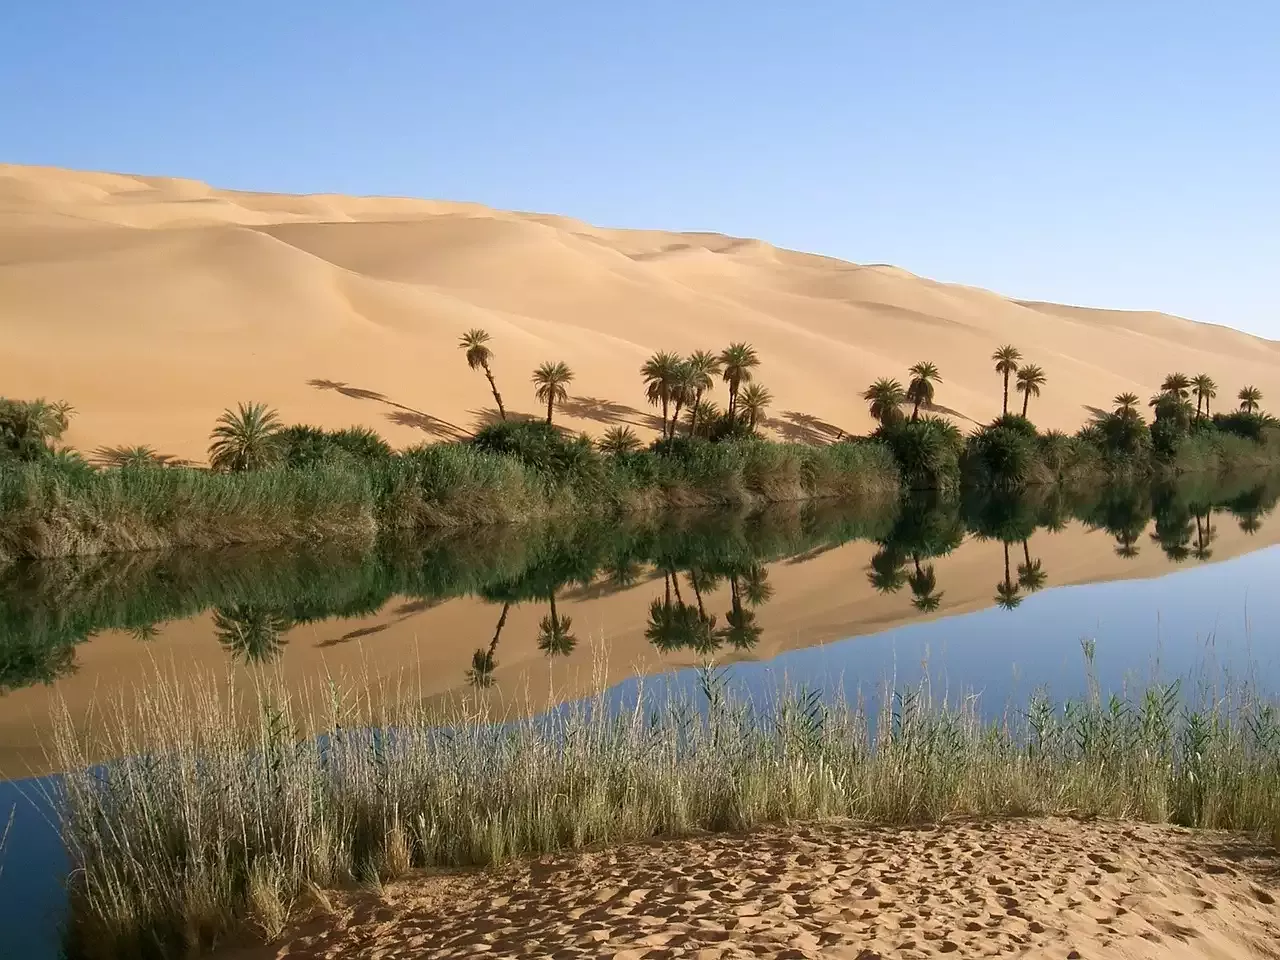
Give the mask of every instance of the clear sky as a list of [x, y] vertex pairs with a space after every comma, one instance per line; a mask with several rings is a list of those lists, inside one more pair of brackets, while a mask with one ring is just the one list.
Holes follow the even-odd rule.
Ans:
[[934, 278], [978, 285], [1021, 297], [1172, 312], [1280, 337], [1280, 3], [1168, 0], [805, 2], [634, 0], [350, 2], [346, 0], [223, 0], [213, 3], [78, 0], [0, 1], [0, 160], [191, 177], [241, 189], [427, 196], [572, 215], [602, 225], [715, 230], [864, 262], [889, 262]]

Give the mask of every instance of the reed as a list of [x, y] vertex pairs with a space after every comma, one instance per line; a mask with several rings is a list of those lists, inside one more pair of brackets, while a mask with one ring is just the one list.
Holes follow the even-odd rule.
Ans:
[[[1040, 694], [992, 719], [973, 697], [948, 703], [925, 687], [852, 703], [786, 687], [763, 699], [736, 692], [708, 665], [695, 696], [644, 692], [624, 705], [602, 694], [530, 719], [512, 719], [473, 699], [432, 710], [410, 690], [335, 681], [309, 696], [290, 697], [274, 680], [247, 687], [202, 678], [162, 678], [83, 724], [61, 712], [51, 751], [67, 774], [56, 798], [72, 862], [69, 954], [84, 957], [178, 956], [249, 923], [269, 937], [278, 932], [309, 890], [350, 882], [378, 883], [413, 868], [487, 865], [548, 852], [700, 831], [737, 831], [772, 822], [839, 817], [889, 824], [935, 821], [962, 815], [1098, 816], [1275, 833], [1280, 820], [1280, 712], [1245, 686], [1190, 702], [1176, 684], [1106, 699], [1095, 687], [1081, 700], [1056, 704]], [[91, 754], [124, 758], [90, 769]]]

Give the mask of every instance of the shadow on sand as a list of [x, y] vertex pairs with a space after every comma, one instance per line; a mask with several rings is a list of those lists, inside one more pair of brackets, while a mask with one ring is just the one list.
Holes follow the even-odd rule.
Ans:
[[383, 393], [351, 386], [345, 382], [316, 378], [307, 381], [308, 385], [316, 389], [332, 391], [353, 399], [374, 401], [395, 408], [385, 414], [386, 419], [395, 424], [419, 430], [434, 438], [449, 440], [459, 440], [468, 438], [472, 435], [457, 425], [389, 399]]

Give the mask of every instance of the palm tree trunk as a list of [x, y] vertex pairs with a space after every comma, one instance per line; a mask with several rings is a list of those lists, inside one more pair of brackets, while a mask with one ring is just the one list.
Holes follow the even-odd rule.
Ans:
[[913, 423], [918, 422], [918, 413], [920, 402], [918, 399], [914, 401], [912, 417], [911, 419]]
[[1010, 567], [1009, 546], [1007, 541], [1003, 543], [1004, 567], [1004, 581], [1006, 585], [1011, 583]]
[[552, 421], [554, 401], [554, 392], [548, 398], [547, 417], [546, 422], [548, 425], [552, 425]]
[[731, 421], [736, 413], [736, 404], [738, 387], [738, 383], [736, 379], [729, 380], [729, 403], [728, 414]]
[[1004, 375], [1003, 394], [1003, 415], [1008, 416], [1008, 398], [1009, 372], [1005, 371]]
[[1026, 420], [1029, 401], [1030, 392], [1029, 390], [1024, 393], [1024, 402], [1022, 410], [1022, 417]]
[[1029, 542], [1027, 539], [1023, 539], [1022, 543], [1024, 555], [1024, 560], [1027, 567], [1031, 567], [1031, 559], [1029, 553]]
[[682, 407], [682, 402], [680, 398], [677, 398], [675, 402], [671, 420], [671, 436], [673, 440], [675, 436], [677, 428], [679, 415]]
[[496, 386], [496, 383], [486, 360], [483, 366], [484, 371], [489, 383], [502, 420], [506, 420], [505, 410], [501, 396]]
[[550, 616], [554, 628], [558, 628], [558, 616], [556, 606], [555, 595], [554, 588], [549, 595]]
[[672, 572], [672, 582], [674, 587], [676, 600], [682, 607], [685, 605], [681, 595], [678, 574]]
[[664, 392], [662, 396], [662, 435], [664, 440], [668, 438], [668, 412], [669, 408], [667, 395]]
[[691, 421], [689, 429], [689, 436], [694, 436], [696, 432], [698, 410], [700, 406], [703, 393], [703, 390], [700, 388], [695, 391], [695, 400], [691, 414]]

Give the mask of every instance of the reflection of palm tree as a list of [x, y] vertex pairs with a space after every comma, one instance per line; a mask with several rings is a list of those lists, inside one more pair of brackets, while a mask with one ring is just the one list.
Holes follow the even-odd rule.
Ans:
[[495, 655], [502, 631], [506, 621], [510, 607], [510, 602], [504, 602], [500, 616], [492, 639], [487, 649], [479, 648], [473, 653], [471, 666], [466, 674], [467, 680], [472, 686], [479, 688], [492, 686], [493, 680], [493, 674], [497, 666]]
[[680, 614], [672, 599], [672, 574], [668, 570], [664, 574], [664, 596], [651, 602], [645, 633], [646, 640], [661, 652], [668, 652], [678, 649], [683, 643], [682, 627], [680, 621]]
[[639, 577], [642, 571], [641, 565], [626, 555], [618, 555], [604, 568], [604, 572], [610, 585], [617, 588], [625, 588], [631, 586]]
[[912, 604], [919, 612], [926, 613], [935, 611], [939, 608], [943, 593], [936, 590], [937, 585], [935, 569], [933, 564], [922, 567], [919, 556], [913, 556], [914, 570], [908, 578], [908, 583], [913, 594]]
[[227, 649], [234, 661], [242, 658], [248, 663], [265, 663], [274, 660], [288, 641], [281, 635], [292, 625], [290, 621], [276, 610], [252, 604], [235, 603], [216, 608], [214, 615], [214, 632], [220, 644]]
[[1196, 545], [1193, 552], [1195, 559], [1202, 562], [1211, 558], [1213, 553], [1210, 545], [1216, 537], [1216, 533], [1211, 526], [1212, 516], [1211, 511], [1206, 510], [1202, 517], [1198, 512], [1195, 516], [1196, 534]]
[[756, 624], [756, 613], [742, 606], [742, 599], [738, 576], [729, 577], [730, 588], [731, 608], [726, 614], [726, 625], [720, 632], [721, 639], [729, 644], [737, 650], [745, 650], [754, 647], [762, 632], [762, 628]]
[[1043, 569], [1041, 559], [1033, 560], [1029, 553], [1029, 541], [1023, 538], [1022, 542], [1024, 557], [1024, 562], [1018, 566], [1018, 584], [1030, 593], [1036, 592], [1044, 587], [1047, 581], [1047, 574]]
[[159, 622], [152, 622], [140, 625], [130, 630], [131, 636], [135, 639], [142, 642], [147, 642], [153, 640], [159, 633]]
[[997, 605], [1007, 610], [1013, 610], [1021, 603], [1022, 598], [1019, 592], [1020, 585], [1012, 579], [1009, 552], [1009, 544], [1006, 540], [1003, 544], [1004, 560], [1004, 578], [997, 586], [994, 601]]
[[768, 571], [763, 565], [753, 564], [743, 573], [743, 594], [750, 606], [757, 607], [769, 602], [773, 595], [773, 587], [768, 581]]
[[554, 592], [549, 595], [550, 614], [541, 619], [539, 626], [538, 647], [549, 657], [566, 656], [574, 651], [578, 639], [571, 633], [572, 617], [558, 615]]
[[1122, 530], [1116, 536], [1116, 542], [1115, 553], [1119, 556], [1126, 559], [1131, 559], [1136, 557], [1140, 554], [1140, 549], [1137, 544], [1137, 534], [1127, 530]]
[[696, 617], [690, 621], [691, 633], [688, 644], [697, 652], [705, 656], [715, 652], [720, 642], [715, 626], [717, 617], [706, 613], [701, 591], [704, 586], [714, 587], [719, 578], [690, 570], [688, 577], [696, 597]]
[[898, 592], [907, 582], [907, 576], [903, 568], [905, 560], [896, 550], [883, 546], [870, 560], [867, 576], [869, 584], [880, 593], [888, 594]]
[[484, 648], [477, 648], [473, 654], [470, 668], [466, 671], [466, 680], [472, 686], [478, 689], [491, 687], [493, 683], [493, 673], [497, 665], [491, 651]]

